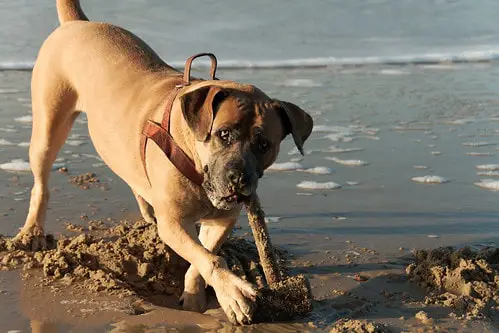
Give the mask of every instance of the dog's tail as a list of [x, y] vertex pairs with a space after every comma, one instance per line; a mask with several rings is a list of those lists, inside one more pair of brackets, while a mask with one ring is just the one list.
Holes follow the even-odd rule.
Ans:
[[65, 22], [79, 20], [88, 21], [88, 19], [81, 8], [79, 0], [57, 0], [57, 10], [59, 21], [61, 25]]

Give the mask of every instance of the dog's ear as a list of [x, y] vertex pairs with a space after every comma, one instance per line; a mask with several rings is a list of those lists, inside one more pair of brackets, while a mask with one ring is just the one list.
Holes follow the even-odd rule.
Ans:
[[285, 136], [291, 133], [296, 146], [302, 155], [304, 155], [303, 150], [303, 145], [306, 140], [310, 135], [312, 131], [313, 126], [313, 122], [312, 117], [299, 107], [296, 105], [288, 102], [282, 101], [277, 101], [282, 109], [280, 114], [284, 128], [284, 136]]
[[207, 140], [211, 132], [214, 119], [214, 115], [217, 104], [221, 102], [222, 98], [227, 97], [227, 92], [221, 88], [216, 86], [204, 86], [188, 92], [179, 97], [183, 115], [189, 127], [193, 132], [197, 140], [203, 142]]

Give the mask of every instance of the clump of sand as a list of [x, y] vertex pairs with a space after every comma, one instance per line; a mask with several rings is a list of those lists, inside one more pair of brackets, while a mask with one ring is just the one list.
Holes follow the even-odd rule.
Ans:
[[390, 331], [387, 326], [364, 320], [342, 319], [337, 321], [333, 327], [330, 331], [330, 333], [389, 333]]
[[68, 180], [71, 184], [75, 185], [82, 189], [88, 189], [92, 187], [98, 187], [102, 189], [105, 189], [105, 184], [101, 183], [100, 179], [97, 177], [95, 173], [87, 172], [89, 173], [85, 173], [78, 175], [74, 176], [70, 176]]
[[[81, 288], [96, 292], [104, 292], [124, 297], [133, 295], [143, 299], [165, 295], [181, 296], [185, 273], [189, 264], [162, 242], [158, 235], [156, 224], [140, 220], [134, 223], [124, 221], [116, 225], [107, 225], [103, 222], [88, 221], [89, 226], [85, 228], [66, 222], [67, 230], [80, 233], [75, 236], [61, 238], [56, 240], [50, 235], [43, 237], [26, 237], [16, 240], [0, 237], [0, 270], [23, 269], [41, 269], [46, 277], [76, 289]], [[254, 322], [277, 321], [288, 320], [295, 316], [303, 316], [312, 310], [311, 299], [303, 296], [311, 289], [302, 275], [289, 278], [286, 284], [274, 284], [268, 288], [255, 244], [243, 238], [232, 236], [224, 243], [219, 253], [226, 261], [230, 269], [241, 278], [252, 283], [261, 289], [254, 318]], [[274, 249], [281, 274], [285, 277], [285, 251], [278, 249]]]
[[[51, 235], [45, 236], [45, 249], [32, 251], [38, 247], [29, 242], [16, 242], [0, 236], [0, 270], [41, 268], [45, 276], [76, 288], [83, 288], [95, 291], [101, 291], [124, 296], [135, 295], [144, 297], [163, 294], [180, 296], [183, 288], [183, 278], [189, 264], [163, 243], [157, 234], [155, 224], [140, 220], [134, 223], [125, 221], [113, 226], [109, 226], [105, 233], [101, 225], [97, 233], [90, 232], [55, 240]], [[239, 237], [230, 237], [223, 246], [220, 255], [225, 258], [231, 270], [239, 276], [261, 287], [266, 283], [254, 243]], [[276, 251], [280, 265], [284, 267], [284, 251]], [[34, 242], [40, 244], [39, 239]]]
[[478, 251], [474, 251], [468, 247], [457, 250], [451, 247], [443, 247], [432, 250], [419, 250], [415, 252], [415, 262], [407, 267], [407, 274], [412, 281], [429, 290], [430, 294], [424, 301], [428, 304], [436, 304], [453, 308], [457, 317], [470, 319], [486, 317], [489, 312], [497, 309], [499, 305], [499, 275], [497, 270], [499, 262], [499, 248], [488, 248]]

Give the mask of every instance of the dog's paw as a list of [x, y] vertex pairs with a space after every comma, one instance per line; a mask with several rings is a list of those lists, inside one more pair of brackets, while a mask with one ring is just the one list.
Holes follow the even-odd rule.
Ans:
[[181, 304], [182, 302], [183, 310], [188, 311], [203, 313], [206, 309], [207, 300], [206, 299], [206, 293], [205, 289], [201, 289], [195, 293], [191, 293], [185, 290], [180, 298]]
[[199, 274], [195, 268], [191, 266], [188, 270], [185, 275], [184, 287], [184, 291], [181, 297], [180, 296], [180, 301], [183, 305], [183, 309], [187, 311], [199, 312], [201, 313], [205, 311], [207, 302], [206, 293], [206, 285], [204, 280]]
[[35, 251], [56, 248], [56, 243], [52, 235], [44, 235], [44, 231], [38, 228], [33, 228], [28, 230], [22, 230], [11, 240], [10, 244], [11, 250], [20, 250]]
[[218, 302], [224, 311], [227, 317], [231, 323], [238, 325], [250, 324], [252, 322], [252, 318], [255, 307], [255, 303], [257, 292], [253, 285], [248, 282], [241, 279], [227, 269], [219, 268], [213, 272], [212, 285], [216, 293]]

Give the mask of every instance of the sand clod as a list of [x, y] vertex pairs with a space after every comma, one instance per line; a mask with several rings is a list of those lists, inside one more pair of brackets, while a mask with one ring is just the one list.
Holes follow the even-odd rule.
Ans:
[[337, 321], [333, 327], [330, 331], [330, 333], [388, 333], [391, 331], [385, 325], [379, 324], [372, 322], [364, 320], [340, 319], [342, 320]]
[[498, 289], [499, 277], [497, 269], [499, 262], [499, 248], [487, 248], [479, 251], [475, 251], [468, 247], [457, 250], [451, 247], [445, 247], [432, 250], [418, 250], [415, 254], [415, 263], [408, 266], [406, 271], [410, 279], [431, 292], [424, 302], [428, 304], [437, 304], [455, 309], [457, 317], [468, 318], [480, 318], [486, 316], [499, 305], [499, 294]]

